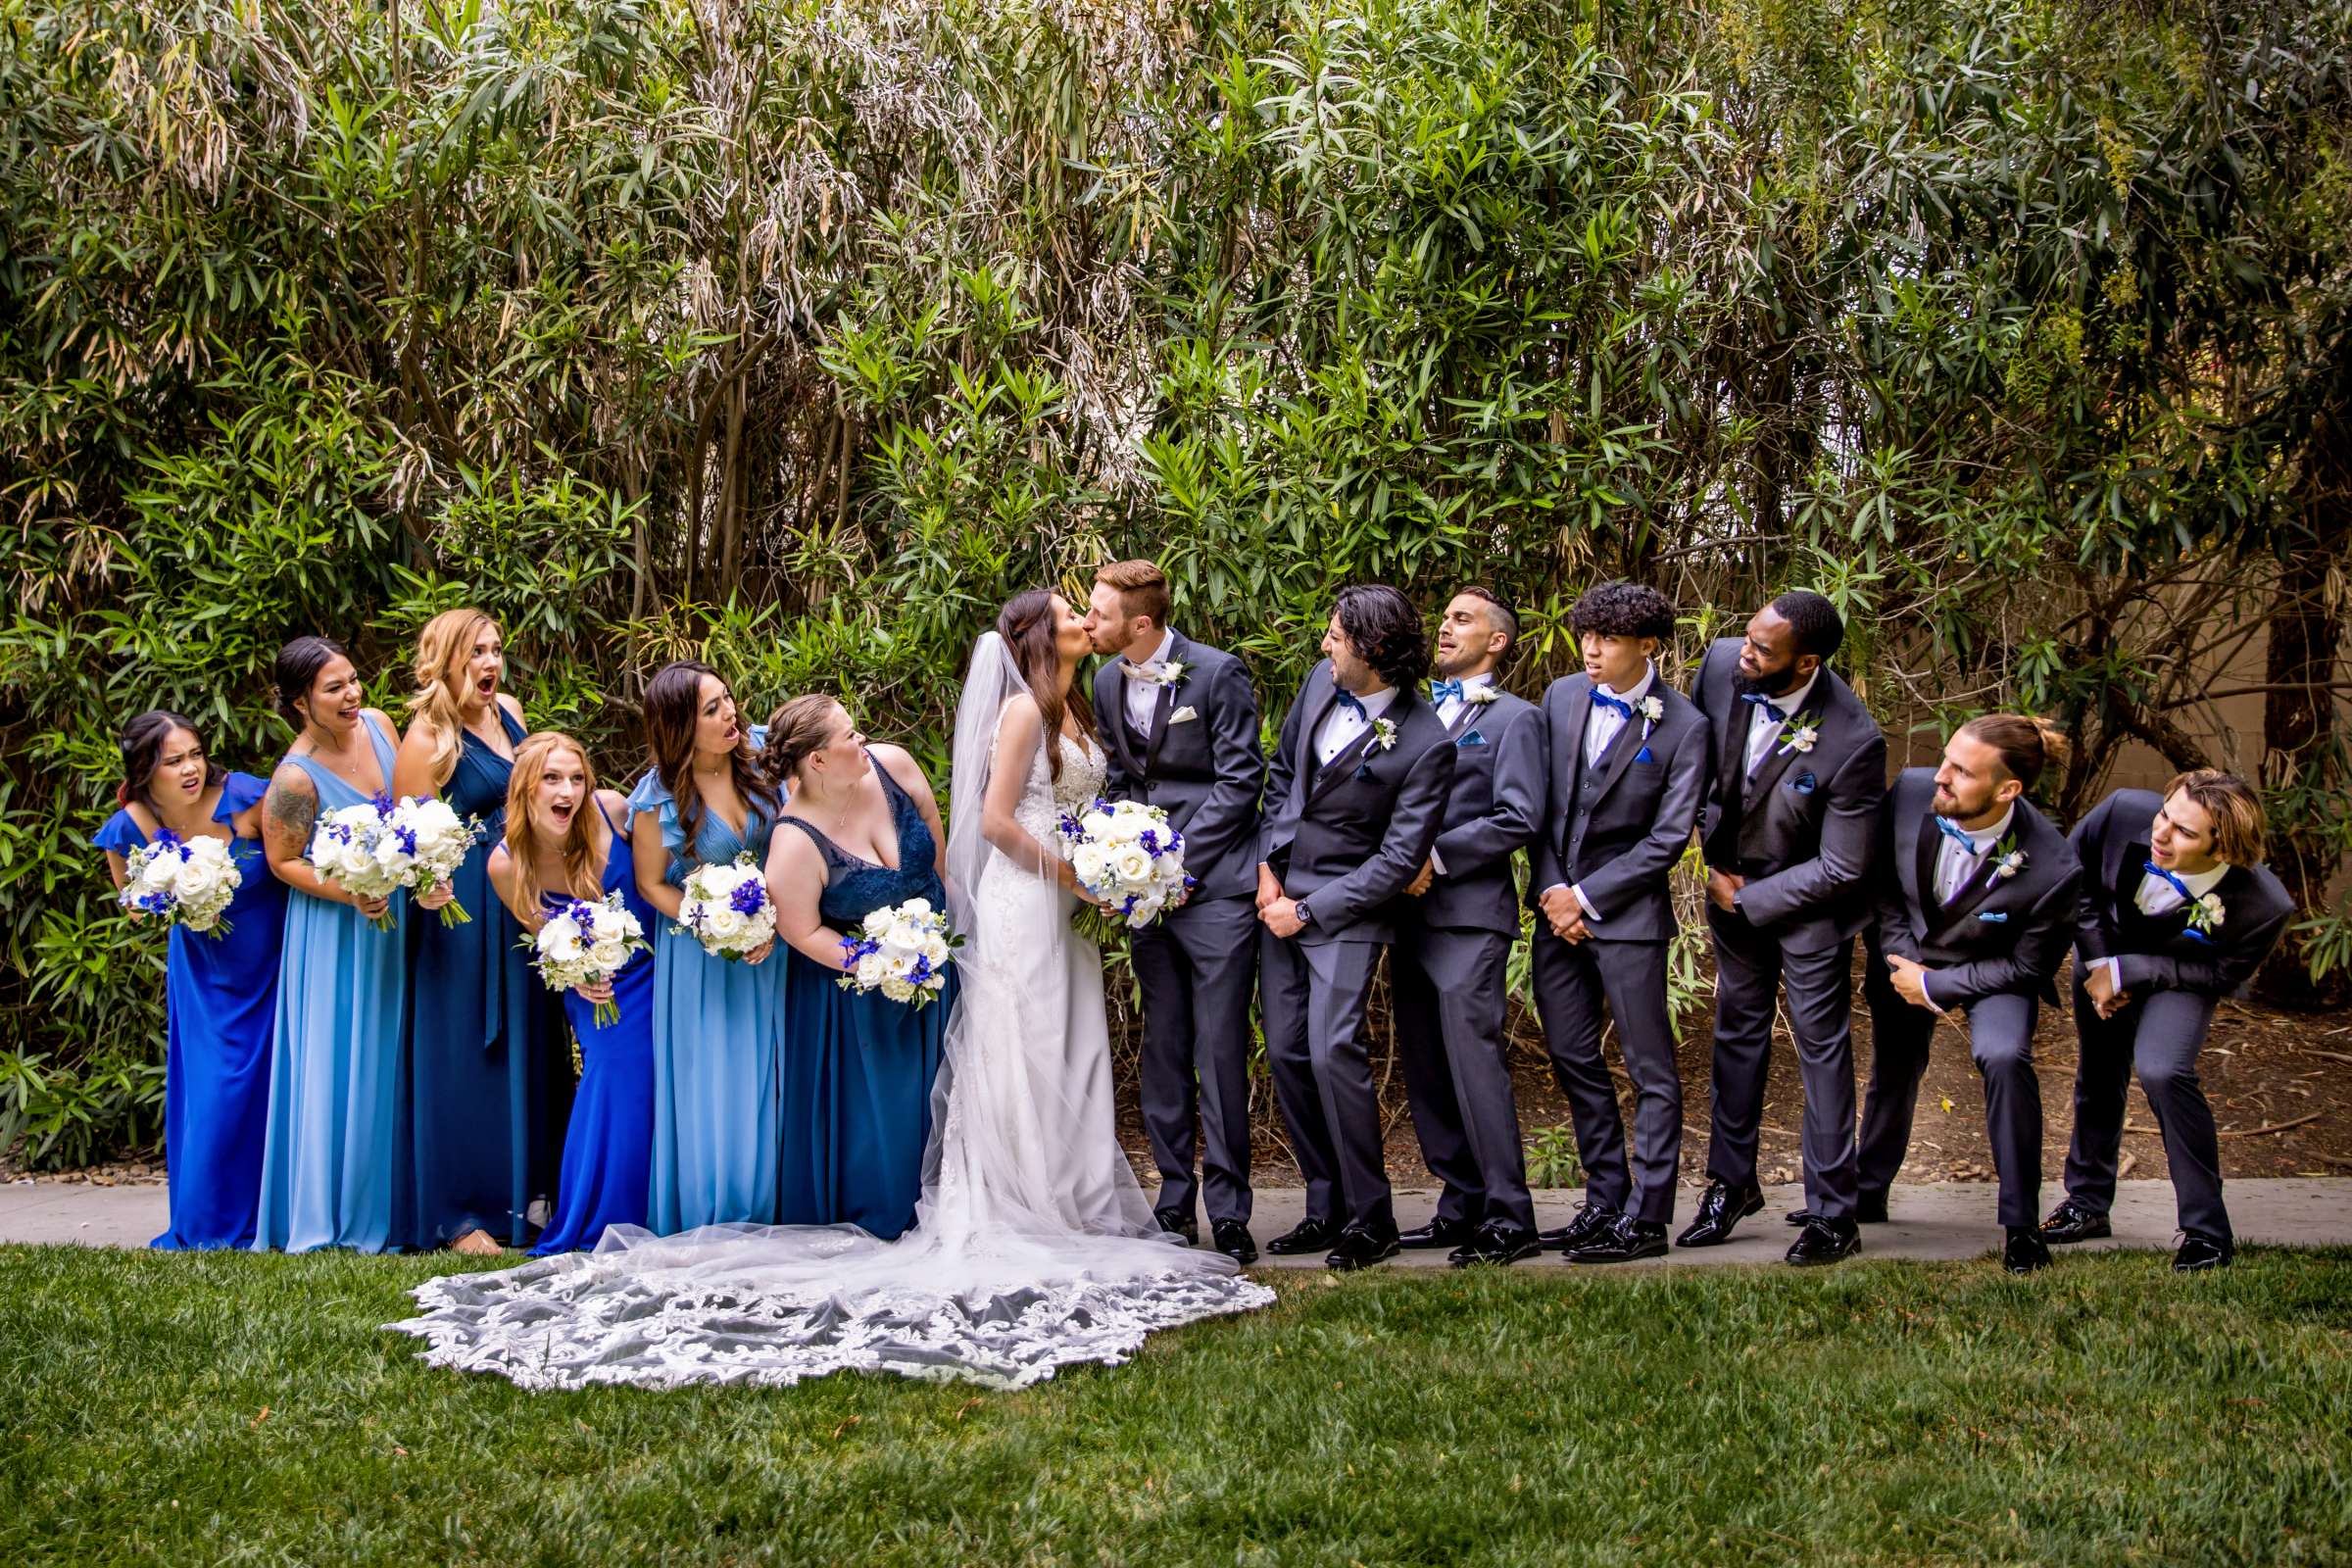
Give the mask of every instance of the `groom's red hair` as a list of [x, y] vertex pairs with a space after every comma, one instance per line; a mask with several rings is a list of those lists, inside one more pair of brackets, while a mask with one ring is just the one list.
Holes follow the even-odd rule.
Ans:
[[1156, 564], [1149, 560], [1138, 559], [1111, 564], [1098, 569], [1096, 580], [1120, 592], [1123, 611], [1128, 616], [1147, 616], [1157, 626], [1164, 628], [1167, 623], [1171, 598], [1167, 580]]

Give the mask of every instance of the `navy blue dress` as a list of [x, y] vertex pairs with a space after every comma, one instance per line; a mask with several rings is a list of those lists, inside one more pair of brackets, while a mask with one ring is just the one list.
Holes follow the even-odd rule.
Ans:
[[[932, 1088], [942, 1059], [944, 1031], [955, 1002], [956, 975], [952, 966], [941, 997], [920, 1007], [839, 987], [841, 968], [821, 966], [794, 949], [786, 1000], [787, 1036], [793, 1044], [783, 1079], [783, 1222], [795, 1224], [854, 1224], [884, 1240], [898, 1237], [913, 1223], [930, 1122]], [[874, 769], [892, 803], [900, 866], [895, 870], [848, 854], [807, 821], [790, 815], [780, 819], [812, 838], [829, 871], [818, 908], [827, 925], [847, 935], [870, 912], [920, 896], [945, 912], [946, 891], [935, 868], [936, 842], [914, 800], [876, 762]]]
[[[194, 934], [176, 925], [170, 932], [167, 981], [166, 1153], [170, 1184], [170, 1228], [150, 1244], [161, 1250], [246, 1248], [254, 1241], [269, 1105], [269, 1068], [289, 889], [270, 870], [260, 840], [236, 836], [231, 826], [230, 853], [243, 877], [215, 932]], [[223, 825], [264, 798], [268, 781], [244, 772], [228, 773], [212, 821]], [[128, 810], [119, 810], [99, 829], [94, 845], [126, 857], [149, 841]]]
[[[480, 1228], [503, 1245], [520, 1247], [532, 1240], [528, 1208], [534, 1200], [553, 1202], [573, 1084], [560, 1003], [531, 970], [520, 926], [498, 899], [486, 872], [492, 847], [501, 842], [512, 761], [466, 731], [456, 767], [440, 796], [462, 816], [479, 818], [486, 830], [451, 881], [470, 922], [445, 927], [436, 912], [412, 907], [408, 924], [412, 967], [406, 1113], [412, 1175], [404, 1230], [414, 1248], [429, 1250]], [[511, 744], [519, 745], [528, 731], [502, 708], [499, 716]]]

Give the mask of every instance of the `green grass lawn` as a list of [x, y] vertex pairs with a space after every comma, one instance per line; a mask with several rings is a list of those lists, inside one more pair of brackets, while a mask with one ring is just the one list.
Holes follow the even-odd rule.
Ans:
[[429, 1370], [378, 1323], [405, 1313], [404, 1287], [455, 1261], [0, 1250], [0, 1564], [935, 1562], [1192, 1563], [2322, 1562], [2352, 1556], [2352, 1251], [2252, 1251], [2222, 1275], [2176, 1278], [2158, 1253], [2068, 1256], [2041, 1278], [2014, 1282], [1986, 1263], [1572, 1277], [1557, 1274], [1283, 1276], [1278, 1308], [1160, 1337], [1128, 1368], [1081, 1371], [1021, 1395], [848, 1376], [791, 1389], [524, 1395], [502, 1381]]

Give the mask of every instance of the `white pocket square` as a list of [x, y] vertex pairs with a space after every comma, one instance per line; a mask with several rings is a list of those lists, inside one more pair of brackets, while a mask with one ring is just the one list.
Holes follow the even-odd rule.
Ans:
[[1195, 720], [1199, 717], [1197, 710], [1188, 705], [1175, 709], [1170, 714], [1167, 722], [1171, 725]]

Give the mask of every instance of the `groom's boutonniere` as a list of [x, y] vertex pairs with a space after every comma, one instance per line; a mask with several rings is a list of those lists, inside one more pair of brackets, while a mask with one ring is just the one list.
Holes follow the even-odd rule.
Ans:
[[1164, 687], [1173, 687], [1182, 680], [1187, 671], [1187, 667], [1182, 662], [1170, 661], [1161, 664], [1154, 670], [1151, 672], [1151, 678], [1157, 684]]
[[2217, 893], [2209, 892], [2188, 904], [2187, 929], [2209, 943], [2225, 920], [2226, 910]]
[[1791, 716], [1784, 725], [1780, 735], [1780, 743], [1783, 750], [1808, 755], [1816, 747], [1819, 737], [1818, 724], [1801, 714]]
[[1654, 724], [1662, 719], [1664, 710], [1662, 699], [1654, 694], [1643, 696], [1636, 706], [1637, 710], [1647, 723]]
[[1497, 701], [1501, 693], [1494, 686], [1482, 686], [1466, 691], [1461, 700], [1468, 705], [1479, 708], [1491, 705]]
[[2016, 876], [2029, 866], [2028, 854], [2016, 846], [2015, 838], [2013, 834], [1994, 847], [1995, 859], [1991, 875], [1995, 881], [2005, 880]]
[[1372, 720], [1372, 727], [1374, 744], [1377, 749], [1385, 752], [1393, 749], [1396, 743], [1397, 733], [1396, 723], [1385, 716]]

